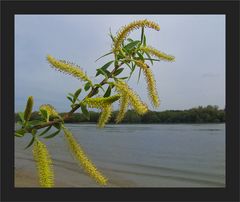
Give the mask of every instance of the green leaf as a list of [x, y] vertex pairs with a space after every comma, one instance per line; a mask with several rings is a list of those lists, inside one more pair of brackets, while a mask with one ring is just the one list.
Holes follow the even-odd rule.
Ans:
[[28, 145], [23, 149], [25, 149], [29, 148], [34, 142], [35, 140], [35, 136], [33, 135], [31, 140]]
[[150, 61], [153, 66], [153, 62], [151, 57], [146, 51], [145, 53]]
[[141, 38], [141, 45], [143, 43], [144, 37], [144, 27], [142, 27]]
[[91, 86], [90, 82], [87, 82], [84, 87], [84, 90], [87, 91], [89, 90]]
[[120, 60], [126, 57], [120, 52], [116, 55], [116, 57], [119, 61]]
[[109, 86], [103, 97], [109, 97], [111, 94], [111, 90], [112, 88], [109, 84]]
[[17, 121], [17, 125], [22, 126], [23, 124], [21, 121]]
[[70, 100], [71, 103], [73, 103], [73, 99], [71, 97], [67, 96], [67, 99]]
[[15, 132], [19, 134], [24, 135], [26, 132], [26, 130], [22, 128], [16, 131]]
[[42, 136], [50, 130], [52, 126], [47, 127], [43, 132], [42, 132], [37, 136]]
[[28, 98], [27, 103], [25, 108], [24, 115], [24, 120], [26, 121], [25, 124], [30, 120], [31, 116], [34, 103], [33, 97], [31, 96], [29, 97]]
[[49, 116], [47, 111], [43, 109], [40, 110], [41, 114], [46, 121], [50, 120], [49, 119]]
[[157, 61], [162, 61], [158, 59], [154, 59], [152, 58], [153, 59], [145, 58], [144, 58], [144, 60]]
[[78, 98], [78, 97], [80, 94], [82, 90], [81, 88], [79, 89], [74, 93], [74, 97]]
[[143, 44], [145, 47], [146, 45], [146, 37], [144, 33]]
[[97, 69], [97, 73], [96, 76], [101, 75], [99, 74], [106, 76], [104, 77], [108, 78], [108, 75], [111, 73], [107, 70], [99, 69]]
[[74, 94], [73, 103], [75, 103], [82, 90], [81, 88], [77, 90]]
[[132, 62], [132, 66], [130, 74], [128, 81], [129, 81], [135, 69], [136, 65], [135, 63], [133, 64]]
[[108, 53], [107, 53], [98, 58], [95, 62], [104, 57], [113, 53], [114, 52], [110, 52]]
[[34, 126], [37, 125], [43, 124], [44, 122], [40, 120], [34, 120], [32, 121], [27, 122], [29, 123], [29, 124]]
[[132, 69], [129, 63], [128, 62], [124, 62], [124, 64], [126, 64], [130, 69], [131, 71]]
[[128, 78], [129, 77], [122, 77], [117, 79], [123, 79], [124, 80]]
[[113, 60], [114, 61], [109, 61], [109, 62], [105, 64], [101, 67], [97, 69], [97, 72], [95, 76], [97, 76], [102, 73], [106, 73], [107, 75], [107, 71], [106, 71], [109, 66], [115, 61]]
[[131, 42], [135, 41], [133, 39], [129, 38], [128, 37], [127, 41]]
[[26, 132], [25, 129], [20, 129], [16, 131], [15, 132], [15, 136], [19, 137], [23, 137]]
[[138, 52], [137, 51], [137, 55], [138, 55], [140, 60], [144, 61], [144, 58], [142, 54]]
[[83, 114], [87, 119], [88, 121], [90, 119], [90, 115], [88, 110], [87, 109], [86, 105], [82, 104], [81, 105], [81, 109], [83, 113]]
[[74, 94], [70, 93], [67, 94], [71, 96], [69, 97], [74, 97]]
[[143, 69], [139, 68], [139, 73], [137, 82], [139, 83], [140, 78], [141, 74], [141, 70]]
[[114, 61], [113, 59], [112, 61], [110, 61], [102, 66], [100, 69], [102, 69], [106, 70]]
[[135, 46], [139, 44], [141, 42], [139, 40], [131, 42], [125, 46], [123, 47], [128, 51], [132, 50]]
[[99, 88], [101, 88], [105, 93], [104, 87], [103, 89], [102, 85], [98, 84], [93, 85]]
[[25, 135], [15, 132], [15, 136], [18, 137], [23, 137]]
[[61, 130], [60, 128], [59, 130], [58, 130], [55, 132], [49, 135], [44, 137], [45, 138], [47, 139], [52, 138], [59, 134]]
[[62, 123], [57, 123], [52, 126], [56, 127], [54, 128], [61, 129], [62, 125]]
[[111, 38], [114, 43], [114, 41], [116, 39], [114, 39], [113, 35], [110, 35]]
[[23, 112], [19, 112], [18, 114], [20, 118], [21, 121], [24, 122], [24, 113]]
[[117, 69], [114, 73], [114, 76], [116, 76], [120, 74], [124, 69], [125, 68], [121, 68]]
[[109, 30], [109, 35], [111, 38], [114, 43], [114, 38], [111, 31], [111, 27]]
[[134, 63], [132, 63], [132, 70], [134, 71], [136, 67], [136, 64]]

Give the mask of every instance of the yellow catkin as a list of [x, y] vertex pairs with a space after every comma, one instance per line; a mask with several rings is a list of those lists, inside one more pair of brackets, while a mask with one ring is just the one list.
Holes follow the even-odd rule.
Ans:
[[138, 20], [131, 23], [125, 26], [123, 26], [117, 34], [117, 35], [114, 39], [114, 49], [115, 51], [119, 49], [122, 43], [126, 38], [130, 32], [136, 29], [143, 28], [141, 27], [146, 27], [154, 29], [158, 31], [160, 30], [160, 28], [158, 24], [154, 22], [150, 21], [146, 19], [144, 20]]
[[127, 110], [129, 103], [129, 99], [127, 94], [125, 93], [123, 93], [120, 99], [120, 105], [118, 114], [116, 118], [116, 123], [120, 123], [123, 119]]
[[74, 156], [78, 161], [83, 168], [86, 173], [90, 176], [98, 183], [102, 185], [106, 185], [107, 183], [107, 178], [102, 175], [97, 169], [93, 163], [89, 160], [84, 151], [75, 139], [71, 132], [68, 129], [64, 128], [64, 132], [66, 140], [72, 153]]
[[155, 107], [159, 107], [160, 103], [158, 93], [156, 87], [156, 83], [154, 77], [154, 76], [151, 70], [146, 64], [141, 61], [135, 61], [136, 65], [140, 67], [143, 71], [145, 76], [146, 82], [147, 80], [148, 92], [149, 96], [151, 99], [152, 103]]
[[102, 111], [98, 121], [98, 127], [103, 128], [110, 118], [111, 116], [112, 111], [112, 107], [111, 104], [107, 104], [109, 105], [105, 105], [102, 109]]
[[143, 46], [139, 48], [141, 49], [141, 50], [148, 53], [149, 54], [158, 58], [161, 60], [169, 61], [171, 62], [175, 61], [175, 57], [171, 55], [168, 55], [152, 47], [148, 46]]
[[58, 113], [52, 105], [48, 104], [45, 104], [40, 106], [40, 110], [46, 110], [50, 116], [58, 117], [60, 115]]
[[129, 102], [133, 107], [136, 112], [141, 115], [145, 114], [148, 110], [148, 108], [146, 104], [142, 102], [138, 95], [123, 81], [122, 80], [118, 80], [117, 82], [116, 80], [115, 86], [117, 91], [122, 94], [126, 94], [128, 96]]
[[69, 63], [65, 61], [55, 59], [55, 58], [49, 55], [47, 57], [48, 62], [52, 65], [51, 66], [62, 72], [64, 72], [75, 77], [84, 81], [88, 81], [91, 85], [92, 83], [92, 82], [79, 66], [72, 64]]
[[102, 97], [90, 98], [86, 98], [84, 102], [91, 108], [102, 108], [106, 106], [104, 105], [108, 105], [111, 104], [116, 101], [120, 98], [120, 95], [118, 94], [115, 95], [107, 97]]
[[54, 174], [53, 170], [52, 161], [47, 149], [46, 145], [41, 142], [42, 141], [36, 140], [35, 141], [33, 148], [33, 153], [34, 159], [36, 162], [38, 172], [39, 182], [42, 187], [53, 187], [54, 185]]
[[31, 95], [28, 99], [24, 113], [24, 120], [28, 121], [30, 119], [34, 103], [33, 97]]

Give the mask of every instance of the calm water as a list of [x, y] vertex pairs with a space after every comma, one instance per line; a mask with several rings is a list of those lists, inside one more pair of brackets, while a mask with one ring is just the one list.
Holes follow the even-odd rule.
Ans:
[[[103, 173], [109, 178], [110, 182], [109, 186], [120, 187], [225, 187], [225, 124], [194, 124], [144, 125], [108, 125], [103, 129], [99, 129], [93, 124], [65, 124], [71, 130], [90, 158]], [[57, 181], [55, 186], [78, 187], [86, 186], [89, 187], [97, 186], [94, 181], [84, 174], [82, 170], [75, 162], [68, 149], [62, 134], [53, 139], [45, 141], [51, 153], [54, 163], [55, 172]], [[16, 138], [15, 147], [15, 168], [19, 173], [26, 172], [36, 180], [35, 166], [33, 160], [31, 150], [22, 150], [29, 140], [30, 136], [23, 139]], [[18, 183], [16, 186], [37, 186], [34, 184]]]

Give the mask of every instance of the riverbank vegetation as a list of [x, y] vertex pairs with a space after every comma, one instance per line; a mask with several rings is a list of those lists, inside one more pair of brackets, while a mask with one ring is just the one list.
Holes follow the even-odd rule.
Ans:
[[[149, 111], [142, 116], [137, 114], [134, 110], [128, 110], [122, 122], [123, 123], [139, 123], [143, 124], [154, 123], [221, 123], [225, 122], [225, 110], [217, 108], [219, 106], [213, 106], [209, 105], [205, 107], [200, 106], [186, 110], [168, 110], [159, 112], [157, 111]], [[93, 123], [97, 123], [99, 118], [100, 114], [99, 112], [90, 111], [90, 118], [89, 120], [84, 116], [80, 113], [75, 113], [64, 123], [84, 123], [88, 122]], [[117, 115], [119, 111], [114, 111], [108, 123], [114, 123]], [[33, 112], [31, 118], [32, 120], [41, 119], [41, 115], [37, 112]], [[17, 122], [19, 120], [19, 116], [16, 113], [15, 117]], [[60, 113], [60, 116], [63, 116], [67, 113]]]

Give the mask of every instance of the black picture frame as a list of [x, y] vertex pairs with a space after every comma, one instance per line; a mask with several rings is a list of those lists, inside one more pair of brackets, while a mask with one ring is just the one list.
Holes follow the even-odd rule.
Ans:
[[[239, 111], [239, 52], [239, 1], [113, 1], [89, 0], [87, 1], [1, 1], [1, 110], [0, 108], [1, 115], [1, 178], [0, 176], [1, 198], [2, 201], [239, 201], [239, 169]], [[14, 14], [222, 14], [226, 15], [226, 188], [55, 188], [51, 189], [31, 188], [15, 188], [14, 185], [14, 75]]]

